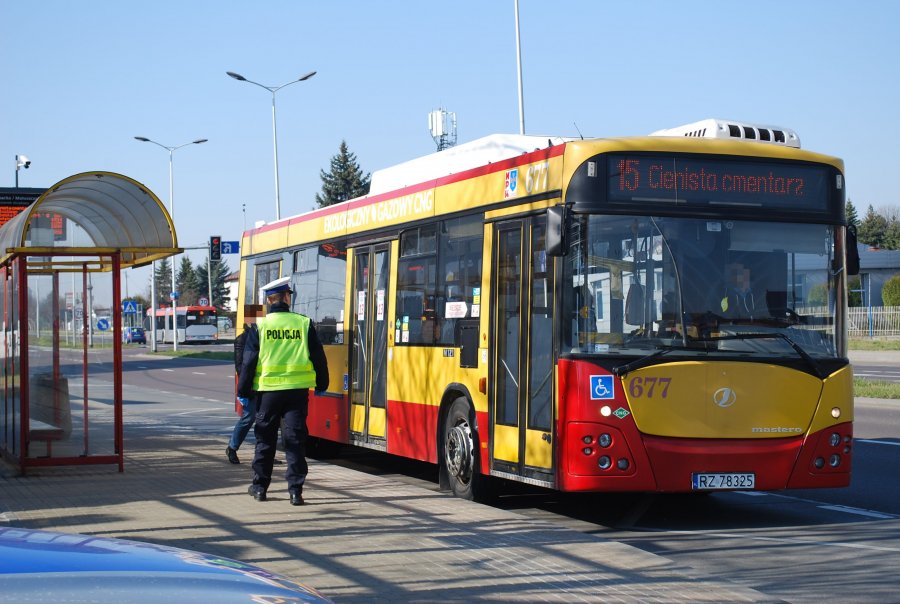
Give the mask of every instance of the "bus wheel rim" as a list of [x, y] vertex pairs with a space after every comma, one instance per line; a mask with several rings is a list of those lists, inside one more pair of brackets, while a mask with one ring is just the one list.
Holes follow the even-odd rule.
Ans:
[[472, 456], [473, 446], [472, 441], [471, 430], [466, 422], [462, 422], [450, 428], [447, 434], [446, 453], [448, 470], [451, 475], [457, 477], [466, 481], [471, 476]]

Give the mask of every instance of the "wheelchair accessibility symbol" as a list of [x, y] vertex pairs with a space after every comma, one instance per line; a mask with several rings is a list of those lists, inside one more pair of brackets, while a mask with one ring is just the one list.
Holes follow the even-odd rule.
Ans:
[[613, 375], [592, 375], [590, 378], [591, 400], [610, 400], [615, 398]]

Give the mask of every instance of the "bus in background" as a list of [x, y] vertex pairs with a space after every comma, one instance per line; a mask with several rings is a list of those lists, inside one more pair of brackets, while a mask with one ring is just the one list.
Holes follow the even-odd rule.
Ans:
[[852, 379], [847, 353], [847, 275], [859, 272], [854, 230], [846, 228], [843, 161], [801, 149], [798, 135], [788, 129], [717, 120], [708, 120], [643, 137], [582, 140], [498, 134], [373, 173], [369, 195], [248, 230], [242, 237], [237, 323], [252, 322], [266, 311], [258, 287], [280, 276], [292, 277], [293, 309], [312, 318], [329, 357], [330, 390], [311, 397], [308, 423], [311, 436], [439, 464], [440, 485], [465, 498], [488, 497], [499, 478], [566, 491], [694, 492], [840, 487], [850, 484], [853, 410]]
[[[176, 319], [178, 343], [211, 343], [217, 341], [218, 337], [217, 311], [214, 306], [176, 306], [174, 315]], [[173, 313], [171, 307], [156, 309], [155, 329], [158, 343], [171, 343], [175, 335], [173, 328]], [[149, 332], [152, 310], [148, 308], [145, 319], [145, 330]]]

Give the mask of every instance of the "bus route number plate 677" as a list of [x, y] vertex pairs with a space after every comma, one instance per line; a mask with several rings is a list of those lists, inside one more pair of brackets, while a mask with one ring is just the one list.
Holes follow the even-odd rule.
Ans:
[[755, 473], [694, 473], [692, 476], [692, 490], [738, 490], [753, 489], [755, 486]]

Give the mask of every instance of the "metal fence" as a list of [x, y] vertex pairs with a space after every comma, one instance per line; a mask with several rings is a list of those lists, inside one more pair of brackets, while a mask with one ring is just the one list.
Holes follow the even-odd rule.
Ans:
[[849, 312], [849, 336], [854, 337], [900, 337], [900, 307], [850, 307]]

